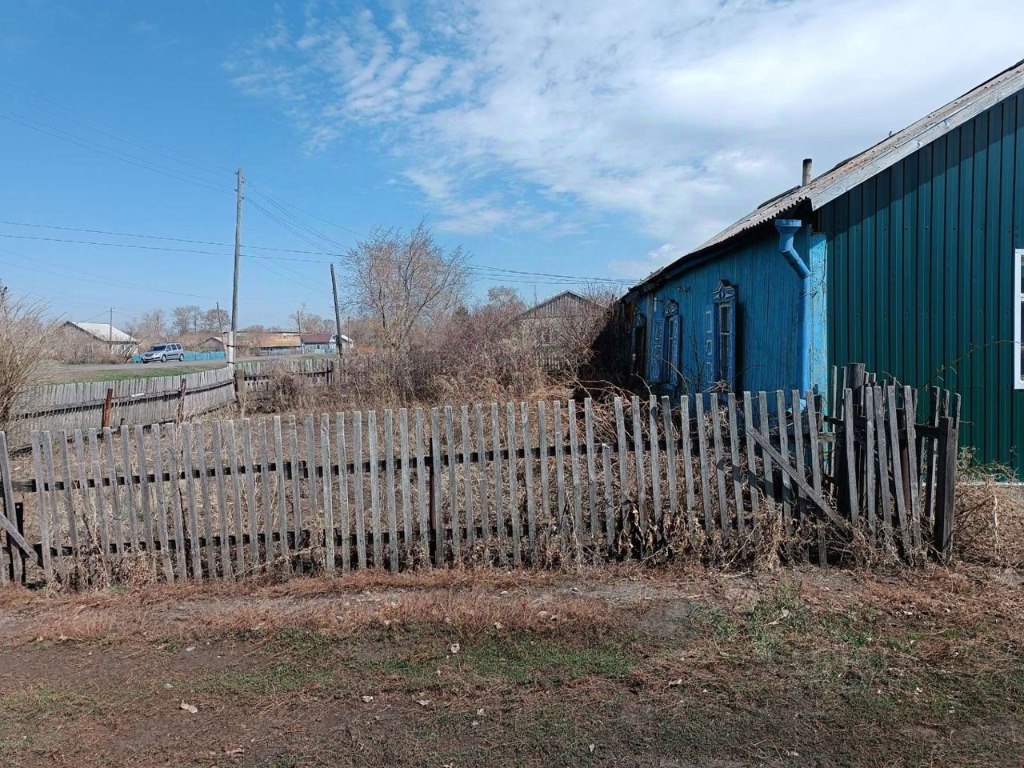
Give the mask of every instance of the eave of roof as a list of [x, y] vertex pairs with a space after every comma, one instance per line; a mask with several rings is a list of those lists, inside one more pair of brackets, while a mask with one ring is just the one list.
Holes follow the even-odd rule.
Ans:
[[839, 197], [866, 180], [897, 163], [926, 145], [962, 125], [1009, 96], [1024, 88], [1024, 59], [907, 127], [891, 135], [864, 151], [838, 164], [806, 185], [794, 189], [768, 201], [685, 255], [653, 273], [630, 289], [629, 294], [646, 292], [645, 288], [722, 252], [725, 246], [741, 235], [771, 222], [782, 214], [793, 211], [805, 202], [813, 212]]

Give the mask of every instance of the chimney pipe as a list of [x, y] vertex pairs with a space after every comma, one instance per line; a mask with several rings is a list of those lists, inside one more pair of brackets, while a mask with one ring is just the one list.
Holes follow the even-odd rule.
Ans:
[[803, 160], [802, 173], [802, 186], [809, 184], [813, 177], [812, 172], [812, 158], [807, 158]]

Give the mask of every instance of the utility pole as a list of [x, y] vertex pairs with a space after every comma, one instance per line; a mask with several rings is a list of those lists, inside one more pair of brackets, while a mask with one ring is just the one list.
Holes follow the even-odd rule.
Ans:
[[108, 329], [108, 351], [112, 352], [113, 348], [112, 334], [113, 328], [113, 314], [114, 308], [111, 306], [110, 311]]
[[236, 173], [237, 178], [236, 197], [236, 221], [234, 247], [234, 260], [231, 327], [227, 349], [227, 363], [233, 367], [235, 360], [235, 339], [237, 331], [238, 317], [238, 298], [241, 249], [241, 229], [244, 177], [243, 169], [239, 168]]
[[343, 358], [341, 320], [337, 286], [334, 265], [332, 262], [330, 269], [333, 292], [334, 308], [336, 324], [336, 351], [340, 359]]

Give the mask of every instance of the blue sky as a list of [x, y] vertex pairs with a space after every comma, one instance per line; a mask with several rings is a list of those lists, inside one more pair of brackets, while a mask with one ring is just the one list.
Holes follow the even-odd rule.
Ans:
[[46, 301], [55, 315], [102, 320], [110, 306], [121, 324], [154, 307], [230, 305], [234, 169], [243, 166], [249, 182], [244, 221], [241, 324], [284, 325], [297, 306], [330, 315], [328, 260], [377, 226], [411, 227], [423, 218], [445, 245], [463, 244], [472, 255], [477, 296], [494, 284], [514, 284], [528, 300], [577, 286], [576, 280], [495, 272], [505, 269], [629, 282], [685, 252], [764, 199], [798, 182], [802, 157], [813, 156], [818, 173], [1024, 57], [1022, 3], [1005, 0], [958, 2], [855, 0], [634, 0], [490, 0], [272, 3], [259, 0], [173, 3], [4, 0], [0, 15], [0, 276], [15, 294]]

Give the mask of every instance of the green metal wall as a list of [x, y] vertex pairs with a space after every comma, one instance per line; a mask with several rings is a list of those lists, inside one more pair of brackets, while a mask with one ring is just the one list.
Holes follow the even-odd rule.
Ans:
[[1014, 249], [1024, 247], [1024, 92], [1009, 98], [820, 209], [816, 224], [828, 239], [829, 358], [835, 364], [858, 361], [916, 387], [935, 385], [951, 388], [963, 396], [962, 444], [975, 447], [979, 460], [1012, 464], [1021, 478], [1024, 474], [1024, 392], [1013, 388]]

